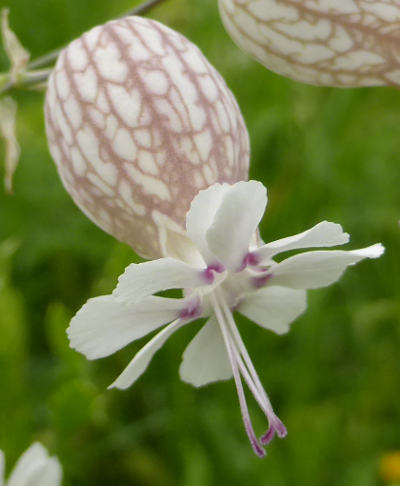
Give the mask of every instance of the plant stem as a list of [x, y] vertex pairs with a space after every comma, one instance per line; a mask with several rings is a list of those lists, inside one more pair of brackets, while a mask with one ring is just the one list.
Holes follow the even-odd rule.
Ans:
[[62, 49], [56, 49], [52, 51], [42, 56], [41, 56], [34, 60], [29, 63], [28, 62], [27, 69], [29, 70], [36, 69], [47, 65], [55, 61], [57, 58]]
[[141, 15], [147, 12], [153, 8], [154, 7], [166, 0], [147, 0], [140, 5], [130, 10], [123, 15], [123, 17], [133, 15]]
[[[28, 64], [28, 69], [35, 69], [49, 64], [55, 61], [62, 49], [57, 49], [40, 57], [33, 61]], [[132, 15], [141, 15], [147, 12], [165, 0], [148, 0], [143, 3], [127, 12], [119, 18], [121, 18]]]
[[[31, 71], [48, 65], [52, 63], [56, 60], [62, 49], [61, 49], [56, 49], [28, 63], [26, 72], [23, 79], [17, 82], [10, 80], [0, 87], [0, 96], [16, 87], [20, 87], [27, 88], [46, 81], [52, 69], [41, 70], [36, 72], [29, 72]], [[132, 15], [141, 15], [147, 12], [159, 4], [166, 0], [146, 0], [141, 4], [122, 15], [120, 18]]]
[[6, 81], [4, 85], [0, 89], [0, 96], [4, 94], [15, 87], [26, 88], [34, 87], [46, 81], [47, 81], [52, 69], [41, 69], [43, 70], [32, 71], [26, 72], [20, 80], [10, 80]]

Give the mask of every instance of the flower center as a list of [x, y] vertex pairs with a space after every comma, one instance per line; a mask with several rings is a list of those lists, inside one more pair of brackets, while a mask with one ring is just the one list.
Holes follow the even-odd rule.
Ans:
[[242, 270], [248, 266], [257, 266], [260, 262], [259, 257], [253, 253], [249, 252], [250, 253], [247, 253], [243, 259], [241, 269]]
[[215, 277], [215, 273], [222, 273], [226, 270], [225, 266], [221, 263], [216, 263], [214, 264], [208, 265], [206, 269], [204, 270], [202, 275], [204, 279], [207, 284], [212, 284], [214, 281]]
[[202, 315], [203, 311], [203, 307], [202, 302], [199, 296], [196, 294], [195, 298], [190, 299], [187, 306], [179, 313], [179, 318], [182, 320], [191, 320], [199, 318]]

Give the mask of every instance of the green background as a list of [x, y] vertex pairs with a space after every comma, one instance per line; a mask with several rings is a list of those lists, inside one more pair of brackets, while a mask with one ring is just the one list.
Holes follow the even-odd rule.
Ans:
[[[146, 374], [130, 389], [124, 392], [106, 390], [142, 343], [135, 343], [111, 357], [92, 363], [68, 347], [65, 330], [71, 317], [90, 296], [111, 292], [124, 266], [139, 259], [125, 246], [95, 227], [74, 205], [61, 184], [45, 144], [42, 93], [15, 92], [19, 104], [18, 133], [23, 155], [16, 173], [14, 195], [0, 194], [0, 448], [6, 452], [9, 467], [32, 441], [39, 440], [61, 459], [65, 472], [64, 485], [169, 486], [259, 485], [264, 486], [380, 486], [379, 461], [386, 452], [400, 448], [400, 327], [400, 265], [399, 254], [400, 232], [400, 92], [392, 88], [344, 90], [306, 86], [270, 73], [238, 50], [224, 31], [220, 21], [215, 0], [167, 0], [164, 6], [153, 10], [150, 15], [181, 32], [195, 42], [226, 79], [241, 106], [251, 137], [252, 151], [250, 175], [269, 187], [269, 205], [260, 229], [265, 242], [299, 232], [324, 219], [341, 223], [353, 238], [348, 248], [358, 248], [380, 241], [388, 248], [381, 260], [364, 262], [352, 269], [333, 287], [310, 292], [308, 311], [294, 323], [290, 334], [280, 337], [238, 319], [240, 329], [271, 400], [290, 431], [286, 439], [273, 441], [263, 461], [253, 455], [243, 428], [233, 382], [219, 383], [197, 390], [179, 381], [177, 370], [185, 345], [200, 325], [190, 326], [174, 336], [155, 358]], [[126, 0], [9, 0], [11, 25], [34, 58], [66, 43], [90, 28], [122, 13], [134, 5]], [[255, 427], [260, 434], [267, 424], [255, 404], [249, 400]], [[5, 70], [7, 63], [2, 52], [0, 62]]]

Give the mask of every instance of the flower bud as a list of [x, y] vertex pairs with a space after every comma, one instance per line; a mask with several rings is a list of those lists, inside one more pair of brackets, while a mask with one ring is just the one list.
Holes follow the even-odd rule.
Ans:
[[205, 58], [198, 48], [182, 35], [155, 21], [138, 17], [128, 17], [99, 26], [84, 34], [63, 50], [49, 80], [45, 111], [49, 147], [65, 187], [81, 210], [101, 228], [132, 247], [142, 256], [157, 258], [166, 254], [169, 233], [185, 235], [185, 216], [195, 195], [201, 190], [216, 182], [234, 182], [247, 179], [249, 156], [248, 134], [235, 98], [221, 77]]
[[352, 87], [383, 85], [398, 85], [400, 81], [400, 3], [396, 0], [365, 1], [349, 0], [219, 0], [221, 16], [227, 30], [239, 47], [253, 56], [268, 69], [296, 80], [315, 85], [327, 86]]

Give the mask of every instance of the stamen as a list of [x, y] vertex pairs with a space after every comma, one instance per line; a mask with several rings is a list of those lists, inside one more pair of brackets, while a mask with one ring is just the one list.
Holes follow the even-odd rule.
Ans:
[[237, 349], [233, 346], [232, 348], [238, 363], [239, 369], [246, 383], [253, 394], [255, 399], [266, 416], [270, 425], [267, 431], [260, 439], [261, 445], [267, 445], [274, 437], [276, 433], [280, 439], [287, 435], [287, 429], [278, 417], [274, 413], [264, 389], [261, 397], [260, 392], [257, 387], [257, 383], [254, 383]]
[[265, 451], [258, 441], [253, 428], [248, 410], [244, 391], [239, 372], [238, 363], [234, 355], [234, 345], [229, 336], [223, 314], [215, 294], [211, 294], [211, 299], [217, 321], [219, 322], [221, 331], [224, 339], [228, 355], [231, 365], [234, 379], [238, 395], [239, 403], [245, 429], [252, 447], [257, 456], [261, 458], [265, 456], [266, 452]]
[[[240, 353], [238, 360], [241, 372], [249, 387], [253, 393], [254, 397], [267, 417], [270, 425], [280, 438], [281, 438], [287, 435], [286, 427], [276, 415], [269, 399], [261, 382], [245, 346], [242, 340], [231, 312], [225, 301], [221, 299], [221, 305], [234, 339], [239, 350], [238, 354]], [[271, 433], [269, 429], [263, 437], [267, 437], [269, 439]], [[248, 369], [251, 376], [248, 375], [247, 370]], [[241, 358], [242, 356], [244, 360], [244, 364]]]
[[232, 346], [233, 353], [235, 354], [235, 358], [237, 362], [240, 372], [258, 404], [259, 404], [260, 408], [264, 411], [265, 407], [264, 401], [264, 397], [260, 395], [259, 389], [257, 387], [249, 373], [249, 372], [244, 362], [240, 353], [236, 348], [236, 346]]
[[233, 362], [232, 365], [234, 378], [236, 386], [241, 410], [244, 424], [246, 431], [253, 449], [256, 454], [261, 458], [265, 456], [266, 452], [263, 448], [259, 443], [255, 434], [251, 421], [242, 384], [240, 379], [240, 375], [238, 371], [237, 364]]

